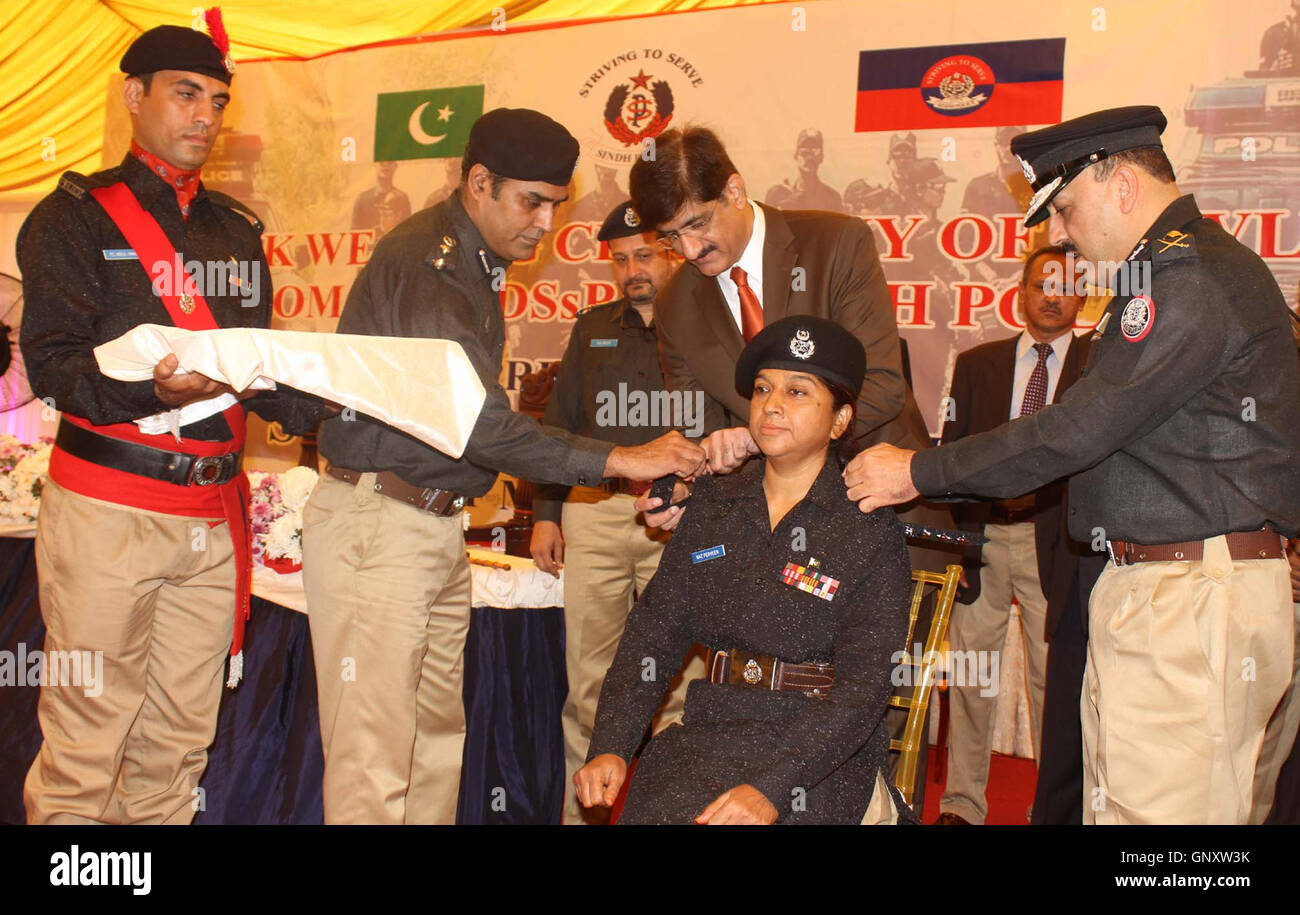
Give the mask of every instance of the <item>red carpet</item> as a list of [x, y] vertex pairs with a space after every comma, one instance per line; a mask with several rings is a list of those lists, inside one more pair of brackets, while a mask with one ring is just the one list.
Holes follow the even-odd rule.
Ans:
[[[1035, 761], [1028, 759], [992, 754], [986, 796], [988, 807], [987, 825], [1027, 825], [1027, 811], [1032, 803], [1037, 774]], [[930, 825], [938, 816], [944, 785], [931, 779], [926, 786], [925, 808], [923, 822]], [[928, 775], [932, 776], [937, 770], [939, 751], [931, 746]]]

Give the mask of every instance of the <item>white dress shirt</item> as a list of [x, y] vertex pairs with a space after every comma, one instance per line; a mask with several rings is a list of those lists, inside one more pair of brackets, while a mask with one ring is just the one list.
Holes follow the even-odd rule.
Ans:
[[[1026, 388], [1038, 360], [1038, 351], [1033, 347], [1036, 342], [1027, 330], [1022, 332], [1017, 342], [1013, 386], [1009, 419], [1014, 419], [1020, 416]], [[1046, 366], [1048, 379], [1045, 404], [1053, 404], [1056, 389], [1073, 334], [1068, 330], [1050, 342], [1052, 349], [1046, 360]]]
[[746, 272], [747, 282], [755, 294], [760, 305], [763, 304], [762, 274], [763, 270], [763, 250], [765, 235], [765, 219], [762, 208], [751, 200], [750, 205], [754, 212], [754, 222], [750, 238], [739, 260], [716, 277], [718, 283], [737, 329], [743, 332], [738, 288], [729, 275], [732, 268], [738, 266]]

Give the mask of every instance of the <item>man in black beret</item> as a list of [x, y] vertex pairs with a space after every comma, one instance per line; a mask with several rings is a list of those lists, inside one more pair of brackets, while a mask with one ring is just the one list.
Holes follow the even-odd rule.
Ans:
[[[24, 799], [30, 823], [189, 823], [198, 808], [195, 794], [213, 738], [228, 653], [232, 685], [238, 680], [251, 570], [240, 458], [247, 407], [296, 434], [310, 430], [325, 412], [321, 405], [282, 389], [237, 401], [230, 389], [196, 373], [178, 374], [173, 354], [159, 362], [152, 381], [124, 383], [100, 375], [92, 349], [146, 322], [200, 330], [221, 327], [269, 327], [273, 297], [257, 217], [238, 201], [206, 188], [199, 174], [223, 122], [233, 71], [218, 14], [208, 12], [210, 34], [182, 27], [161, 26], [141, 34], [123, 56], [124, 100], [132, 121], [132, 147], [119, 166], [87, 176], [69, 172], [31, 214], [19, 234], [18, 255], [28, 301], [21, 342], [33, 391], [62, 412], [41, 509], [36, 551], [47, 652], [103, 657], [98, 684], [42, 686], [39, 710], [43, 744], [26, 780]], [[134, 423], [186, 406], [177, 435], [146, 433]], [[208, 265], [190, 284], [164, 268], [181, 259]]]
[[348, 414], [323, 423], [319, 451], [330, 463], [304, 509], [304, 575], [316, 667], [325, 764], [323, 811], [327, 823], [453, 823], [457, 809], [465, 720], [462, 695], [463, 653], [470, 621], [470, 576], [460, 514], [467, 500], [487, 493], [500, 470], [521, 477], [579, 486], [599, 486], [606, 477], [642, 480], [702, 469], [703, 451], [676, 432], [633, 445], [583, 438], [514, 412], [499, 380], [506, 330], [499, 297], [511, 261], [530, 258], [567, 196], [579, 145], [563, 126], [535, 110], [501, 108], [486, 113], [471, 127], [458, 189], [448, 199], [405, 220], [384, 237], [353, 284], [337, 332], [449, 339], [460, 342], [487, 390], [486, 400], [463, 456], [456, 460], [380, 423]]
[[1259, 823], [1272, 793], [1278, 760], [1260, 760], [1261, 744], [1280, 742], [1275, 731], [1287, 717], [1279, 705], [1291, 681], [1295, 628], [1282, 538], [1300, 532], [1300, 383], [1284, 298], [1267, 266], [1180, 193], [1159, 139], [1166, 122], [1158, 107], [1138, 106], [1102, 111], [1017, 137], [1012, 146], [1034, 191], [1025, 225], [1047, 222], [1051, 242], [1068, 244], [1115, 293], [1095, 331], [1086, 373], [1057, 403], [1000, 427], [924, 453], [877, 445], [845, 469], [849, 495], [866, 510], [916, 497], [1013, 497], [1070, 474], [1068, 520], [1073, 539], [1106, 547], [1111, 559], [1090, 595], [1088, 658], [1082, 705], [1085, 823]]
[[[643, 525], [633, 504], [647, 483], [614, 478], [598, 486], [539, 485], [533, 505], [532, 555], [539, 568], [557, 577], [564, 567], [567, 678], [569, 690], [562, 717], [566, 760], [564, 824], [596, 824], [608, 821], [609, 808], [583, 808], [577, 801], [572, 777], [585, 763], [600, 689], [634, 601], [656, 571], [668, 536]], [[615, 280], [624, 296], [613, 302], [586, 309], [577, 315], [542, 422], [581, 435], [621, 445], [640, 445], [675, 427], [699, 434], [703, 402], [666, 391], [658, 358], [654, 302], [679, 266], [676, 258], [659, 245], [628, 200], [609, 212], [596, 237], [607, 246]], [[694, 655], [655, 722], [656, 731], [679, 720], [687, 681], [704, 675], [702, 656]], [[677, 670], [663, 672], [666, 688]]]

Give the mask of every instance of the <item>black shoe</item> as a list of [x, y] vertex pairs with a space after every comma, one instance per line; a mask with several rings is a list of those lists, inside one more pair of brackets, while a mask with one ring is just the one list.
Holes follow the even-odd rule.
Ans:
[[968, 821], [958, 815], [948, 812], [942, 812], [932, 825], [971, 825]]

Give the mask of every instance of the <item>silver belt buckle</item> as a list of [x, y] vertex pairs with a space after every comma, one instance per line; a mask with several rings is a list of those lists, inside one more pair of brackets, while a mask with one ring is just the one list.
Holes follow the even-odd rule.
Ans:
[[191, 470], [190, 479], [193, 485], [202, 486], [218, 485], [224, 469], [225, 456], [204, 456], [196, 459]]

